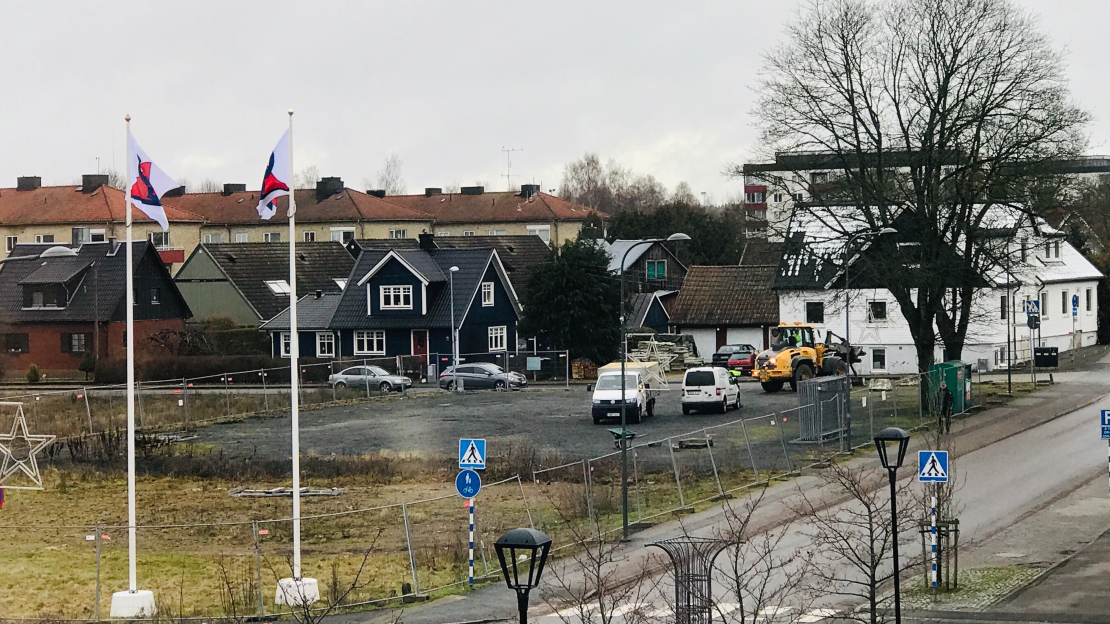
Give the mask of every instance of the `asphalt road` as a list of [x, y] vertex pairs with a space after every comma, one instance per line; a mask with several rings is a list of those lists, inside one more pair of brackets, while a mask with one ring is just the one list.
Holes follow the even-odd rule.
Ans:
[[[488, 438], [498, 444], [528, 444], [561, 453], [576, 459], [604, 454], [613, 451], [612, 436], [605, 430], [620, 423], [593, 424], [590, 416], [591, 394], [582, 385], [571, 389], [538, 387], [510, 393], [483, 391], [455, 395], [442, 391], [415, 392], [403, 397], [397, 395], [367, 403], [303, 411], [301, 415], [301, 451], [322, 454], [358, 454], [389, 449], [398, 452], [415, 451], [429, 455], [456, 453], [458, 439], [464, 437]], [[682, 415], [678, 383], [660, 394], [654, 417], [629, 427], [640, 436], [652, 440], [690, 432], [703, 427], [797, 407], [797, 395], [786, 391], [775, 394], [765, 394], [755, 382], [741, 384], [742, 409], [720, 414]], [[258, 418], [201, 428], [198, 432], [201, 442], [217, 444], [233, 457], [257, 456], [279, 458], [290, 456], [290, 422], [288, 413], [274, 417]]]

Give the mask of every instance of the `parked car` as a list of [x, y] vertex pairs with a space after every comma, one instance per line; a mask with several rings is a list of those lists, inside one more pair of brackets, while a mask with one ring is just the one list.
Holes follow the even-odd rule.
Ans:
[[726, 367], [730, 370], [737, 371], [746, 374], [750, 374], [754, 367], [756, 354], [756, 350], [748, 350], [744, 351], [738, 351], [734, 353], [728, 358]]
[[755, 346], [748, 344], [731, 344], [729, 345], [724, 345], [717, 350], [712, 356], [711, 361], [712, 366], [716, 366], [725, 367], [731, 356], [736, 353], [745, 351], [752, 352], [756, 351]]
[[739, 389], [735, 378], [725, 369], [720, 367], [701, 367], [687, 370], [684, 376], [681, 392], [682, 411], [685, 416], [694, 411], [713, 410], [724, 414], [729, 408], [740, 408]]
[[[655, 404], [660, 391], [658, 387], [666, 379], [661, 366], [654, 362], [634, 362], [625, 364], [625, 375], [623, 395], [625, 402], [625, 419], [628, 423], [637, 424], [644, 418], [653, 417]], [[592, 405], [592, 418], [595, 425], [606, 419], [621, 420], [621, 401], [622, 395], [620, 362], [605, 365], [599, 369], [597, 383], [593, 386]]]
[[522, 389], [528, 384], [525, 375], [515, 372], [507, 372], [497, 365], [489, 363], [477, 363], [473, 364], [464, 364], [457, 367], [451, 365], [439, 374], [439, 387], [454, 391], [456, 380], [460, 381], [464, 390], [481, 389], [492, 389], [500, 391]]
[[358, 389], [362, 389], [368, 387], [382, 392], [399, 391], [412, 387], [413, 381], [408, 376], [395, 375], [378, 366], [355, 366], [329, 376], [328, 381], [329, 386], [339, 389], [348, 387]]

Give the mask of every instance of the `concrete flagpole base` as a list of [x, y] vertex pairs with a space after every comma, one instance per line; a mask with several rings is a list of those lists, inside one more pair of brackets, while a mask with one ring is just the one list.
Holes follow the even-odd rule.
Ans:
[[275, 604], [280, 605], [294, 606], [309, 605], [316, 603], [320, 598], [318, 583], [316, 579], [304, 577], [299, 579], [291, 578], [285, 578], [278, 581], [275, 599]]
[[124, 591], [113, 593], [109, 617], [131, 619], [135, 618], [152, 617], [157, 613], [153, 591], [138, 590], [134, 591]]

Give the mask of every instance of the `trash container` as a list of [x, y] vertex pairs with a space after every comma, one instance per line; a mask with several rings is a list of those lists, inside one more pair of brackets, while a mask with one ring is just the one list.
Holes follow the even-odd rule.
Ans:
[[1039, 347], [1034, 349], [1034, 366], [1040, 368], [1054, 368], [1059, 366], [1059, 349], [1056, 347]]
[[[970, 364], [960, 361], [949, 361], [936, 364], [930, 367], [928, 378], [929, 382], [930, 401], [936, 403], [940, 390], [940, 383], [942, 379], [953, 395], [953, 413], [958, 414], [964, 412], [972, 406], [971, 386], [972, 380]], [[934, 407], [939, 410], [939, 403]]]

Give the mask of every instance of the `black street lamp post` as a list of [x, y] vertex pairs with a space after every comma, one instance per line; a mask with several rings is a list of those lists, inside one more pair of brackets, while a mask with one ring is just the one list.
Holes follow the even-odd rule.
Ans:
[[547, 535], [534, 529], [520, 528], [508, 531], [495, 542], [495, 548], [504, 577], [509, 588], [517, 593], [519, 615], [521, 624], [527, 624], [528, 595], [530, 590], [538, 586], [549, 552], [552, 541]]
[[896, 473], [898, 468], [902, 466], [906, 453], [910, 437], [905, 430], [894, 427], [889, 427], [879, 432], [874, 438], [882, 466], [887, 469], [890, 487], [893, 565], [895, 624], [901, 624], [899, 572], [898, 530], [896, 491]]

